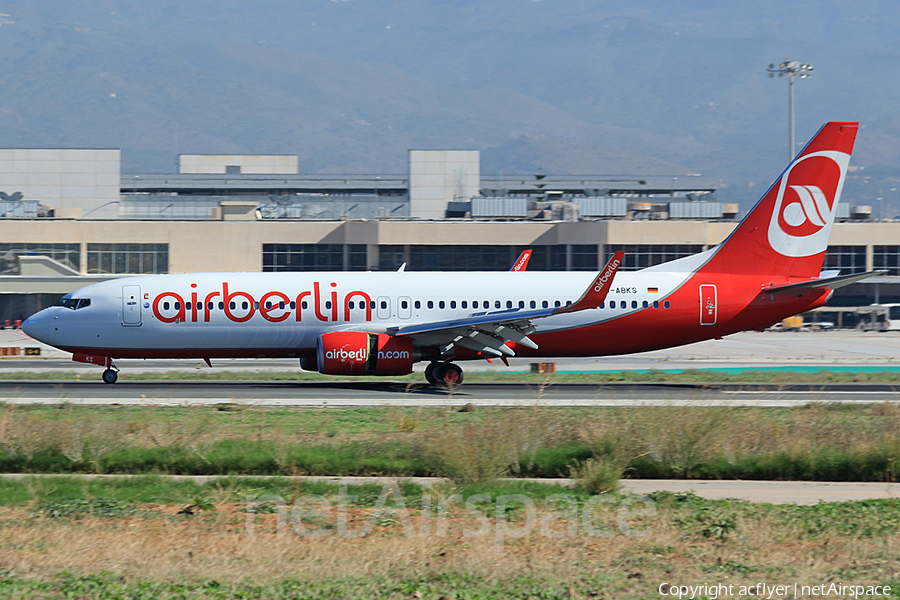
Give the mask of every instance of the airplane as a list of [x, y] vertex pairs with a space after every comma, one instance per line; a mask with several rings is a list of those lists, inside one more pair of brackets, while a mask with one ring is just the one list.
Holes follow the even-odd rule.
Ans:
[[209, 366], [214, 358], [297, 358], [301, 368], [326, 374], [396, 376], [411, 373], [416, 362], [428, 362], [423, 375], [432, 385], [455, 386], [463, 381], [463, 361], [500, 359], [508, 365], [508, 357], [594, 357], [650, 351], [721, 337], [745, 330], [761, 330], [787, 317], [825, 305], [835, 289], [878, 273], [872, 272], [842, 276], [820, 271], [858, 128], [857, 122], [827, 122], [723, 242], [701, 253], [636, 271], [620, 271], [624, 254], [618, 251], [598, 273], [525, 271], [448, 273], [432, 272], [327, 272], [205, 273], [134, 276], [97, 283], [67, 294], [56, 304], [29, 317], [22, 326], [27, 335], [74, 355], [72, 360], [104, 366], [103, 382], [117, 382], [116, 359], [204, 359]]

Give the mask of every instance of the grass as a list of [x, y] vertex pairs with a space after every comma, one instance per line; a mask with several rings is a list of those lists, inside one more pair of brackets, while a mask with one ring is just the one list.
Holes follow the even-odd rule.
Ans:
[[[459, 502], [450, 509], [447, 530], [421, 529], [423, 501], [435, 491], [407, 483], [402, 492], [413, 523], [412, 535], [405, 530], [402, 516], [390, 506], [378, 506], [378, 486], [349, 486], [348, 491], [359, 498], [346, 509], [350, 526], [357, 529], [371, 521], [368, 536], [339, 537], [331, 527], [328, 513], [318, 517], [324, 536], [300, 538], [291, 528], [279, 535], [277, 510], [246, 513], [246, 497], [277, 493], [289, 502], [303, 494], [320, 493], [333, 502], [341, 487], [335, 484], [234, 478], [212, 481], [204, 485], [145, 476], [119, 480], [54, 477], [2, 482], [0, 514], [0, 598], [183, 599], [406, 598], [457, 599], [655, 598], [662, 582], [678, 585], [713, 583], [740, 585], [840, 582], [850, 585], [892, 585], [892, 598], [900, 588], [900, 500], [774, 506], [731, 500], [706, 500], [691, 494], [656, 493], [651, 496], [654, 510], [630, 513], [624, 519], [642, 535], [631, 535], [618, 524], [626, 498], [614, 497], [593, 507], [592, 520], [609, 526], [609, 535], [594, 537], [558, 503], [560, 494], [574, 498], [579, 511], [588, 511], [591, 495], [553, 485], [510, 482], [450, 487], [436, 491], [468, 498], [480, 493], [491, 499], [478, 504], [497, 529], [503, 521], [513, 531], [528, 527], [525, 511], [488, 512], [491, 502], [511, 493], [533, 498], [537, 524], [555, 515], [557, 528], [546, 531], [536, 524], [522, 537], [473, 537], [464, 531], [476, 529], [477, 521]], [[178, 512], [201, 498], [211, 509], [188, 515]], [[256, 520], [253, 536], [245, 533], [247, 518]]]
[[217, 475], [378, 475], [450, 477], [461, 484], [489, 481], [501, 476], [566, 477], [590, 464], [597, 482], [602, 470], [595, 465], [611, 465], [633, 478], [786, 479], [836, 481], [896, 481], [900, 451], [900, 408], [892, 404], [862, 405], [811, 405], [795, 408], [711, 407], [480, 408], [462, 413], [449, 408], [272, 408], [238, 405], [207, 407], [84, 406], [63, 404], [55, 406], [0, 405], [0, 471], [46, 473], [146, 473]]

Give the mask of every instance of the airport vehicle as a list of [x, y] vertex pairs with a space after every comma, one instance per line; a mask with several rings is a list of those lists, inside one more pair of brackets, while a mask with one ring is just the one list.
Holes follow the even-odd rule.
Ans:
[[865, 331], [900, 331], [900, 304], [896, 303], [889, 303], [887, 304], [874, 304], [870, 306], [858, 308], [856, 311], [859, 316], [857, 328]]
[[597, 356], [632, 353], [681, 345], [752, 329], [763, 329], [787, 317], [824, 305], [834, 289], [872, 275], [822, 276], [821, 267], [859, 124], [852, 122], [832, 122], [825, 124], [723, 243], [698, 254], [634, 272], [618, 272], [623, 253], [616, 253], [599, 273], [569, 272], [382, 272], [206, 273], [128, 277], [91, 285], [64, 296], [58, 305], [39, 311], [22, 325], [28, 335], [73, 354], [74, 360], [105, 366], [103, 381], [117, 381], [116, 358], [193, 358], [202, 359], [251, 357], [298, 358], [301, 368], [336, 375], [399, 375], [411, 372], [415, 362], [426, 361], [425, 377], [430, 383], [452, 385], [462, 382], [464, 360], [533, 357]]

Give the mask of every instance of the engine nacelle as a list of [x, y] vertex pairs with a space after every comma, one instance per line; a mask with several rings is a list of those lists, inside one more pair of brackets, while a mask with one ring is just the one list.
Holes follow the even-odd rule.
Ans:
[[320, 373], [334, 375], [404, 375], [412, 372], [412, 366], [416, 358], [411, 340], [382, 334], [353, 331], [324, 333], [317, 339], [317, 365]]

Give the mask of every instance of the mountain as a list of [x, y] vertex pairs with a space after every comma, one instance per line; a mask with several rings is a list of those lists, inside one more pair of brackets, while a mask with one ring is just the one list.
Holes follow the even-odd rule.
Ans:
[[797, 142], [806, 141], [826, 119], [854, 119], [862, 122], [853, 164], [865, 168], [847, 185], [848, 200], [873, 203], [877, 197], [900, 213], [900, 121], [894, 111], [900, 99], [900, 13], [889, 0], [729, 3], [700, 0], [685, 6], [654, 0], [620, 3], [579, 0], [436, 1], [370, 0], [253, 3], [239, 0], [146, 3], [129, 0], [60, 3], [43, 0], [0, 3], [0, 143], [4, 147], [121, 147], [124, 172], [171, 172], [177, 153], [278, 153], [299, 155], [301, 173], [405, 172], [408, 148], [482, 149], [485, 172], [532, 172], [536, 163], [547, 172], [624, 172], [671, 175], [697, 171], [724, 183], [718, 197], [748, 206], [787, 162], [787, 82], [766, 77], [765, 66], [786, 56], [816, 65], [813, 78], [795, 82]]

